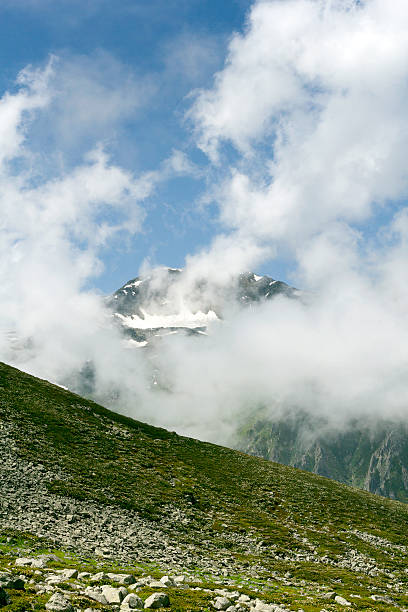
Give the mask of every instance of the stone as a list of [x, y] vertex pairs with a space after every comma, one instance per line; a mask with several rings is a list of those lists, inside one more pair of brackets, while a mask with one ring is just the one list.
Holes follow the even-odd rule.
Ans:
[[239, 599], [240, 595], [241, 594], [237, 591], [231, 592], [230, 590], [226, 596], [230, 601], [235, 602]]
[[136, 582], [135, 577], [129, 574], [124, 574], [108, 573], [109, 578], [113, 581], [121, 584], [125, 584], [129, 585], [134, 583]]
[[352, 604], [344, 598], [340, 596], [336, 595], [338, 596], [335, 596], [334, 601], [340, 605], [347, 606], [351, 606]]
[[152, 580], [154, 581], [149, 582], [149, 587], [154, 588], [163, 588], [161, 587], [165, 586], [162, 582], [157, 580]]
[[283, 611], [283, 608], [273, 604], [268, 604], [261, 600], [258, 599], [255, 601], [255, 605], [254, 610], [257, 612], [278, 612]]
[[132, 593], [126, 596], [123, 600], [121, 605], [121, 609], [143, 609], [144, 607], [144, 603], [142, 599], [136, 595]]
[[107, 605], [108, 603], [100, 587], [87, 587], [85, 590], [84, 594], [91, 599], [97, 601], [103, 605]]
[[103, 572], [100, 572], [95, 574], [90, 578], [90, 582], [94, 582], [109, 581], [109, 576]]
[[15, 565], [21, 567], [29, 566], [30, 568], [32, 565], [33, 560], [32, 558], [28, 558], [22, 557], [24, 558], [17, 558], [15, 562]]
[[168, 595], [160, 592], [156, 592], [147, 598], [144, 604], [144, 609], [155, 609], [163, 607], [167, 607], [170, 606], [170, 601]]
[[176, 582], [170, 577], [166, 575], [161, 578], [160, 577], [160, 581], [164, 586], [169, 587], [176, 586]]
[[78, 574], [78, 578], [81, 580], [83, 580], [90, 577], [92, 575], [88, 572], [81, 572]]
[[[370, 596], [373, 601], [375, 601], [385, 603], [391, 603], [391, 599], [385, 596], [375, 594]], [[1, 585], [1, 581], [0, 583]]]
[[336, 596], [336, 592], [332, 591], [330, 592], [325, 593], [320, 597], [323, 599], [327, 600], [331, 600], [335, 598]]
[[120, 604], [128, 593], [126, 588], [122, 587], [116, 588], [109, 585], [102, 585], [102, 592], [106, 599], [109, 604]]
[[70, 602], [62, 593], [56, 592], [51, 597], [45, 605], [45, 609], [58, 612], [74, 612], [74, 609]]
[[227, 610], [227, 608], [231, 606], [231, 601], [227, 598], [224, 596], [220, 596], [215, 599], [214, 605], [215, 609], [225, 611], [223, 610]]
[[64, 579], [74, 579], [78, 577], [78, 571], [75, 569], [64, 569], [61, 574], [62, 575]]
[[238, 599], [237, 601], [241, 603], [247, 603], [251, 601], [251, 598], [247, 595], [245, 594], [241, 594]]

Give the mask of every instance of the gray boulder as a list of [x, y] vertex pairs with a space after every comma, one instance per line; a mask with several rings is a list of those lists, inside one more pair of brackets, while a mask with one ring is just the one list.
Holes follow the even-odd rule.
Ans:
[[109, 578], [113, 581], [122, 584], [130, 585], [136, 582], [135, 577], [129, 574], [124, 574], [108, 573]]
[[109, 581], [109, 575], [104, 573], [105, 572], [100, 572], [95, 574], [90, 578], [90, 582], [94, 582]]
[[340, 596], [336, 595], [338, 596], [335, 596], [334, 601], [340, 605], [345, 606], [351, 606], [352, 604], [344, 598]]
[[145, 609], [151, 608], [149, 609], [155, 609], [163, 607], [167, 607], [170, 605], [170, 601], [168, 595], [164, 593], [158, 592], [153, 594], [147, 598], [144, 604]]
[[161, 578], [160, 577], [160, 581], [164, 586], [168, 587], [172, 587], [176, 586], [176, 582], [169, 576], [166, 575]]
[[28, 558], [22, 557], [24, 558], [17, 558], [15, 562], [15, 565], [21, 567], [31, 567], [34, 560], [33, 558]]
[[143, 609], [144, 607], [144, 603], [142, 599], [138, 596], [135, 594], [131, 593], [126, 596], [123, 600], [121, 606], [121, 610], [124, 612], [127, 610], [134, 609]]
[[45, 609], [58, 612], [74, 612], [74, 609], [70, 602], [62, 593], [56, 592], [51, 597], [45, 605]]
[[100, 587], [87, 587], [85, 590], [84, 594], [91, 599], [97, 601], [103, 605], [107, 605], [108, 603]]
[[109, 585], [102, 585], [102, 592], [106, 599], [109, 604], [120, 604], [128, 593], [126, 588], [122, 587], [116, 588]]
[[220, 596], [215, 599], [214, 605], [215, 609], [223, 611], [230, 607], [231, 606], [231, 602], [227, 597], [223, 596]]
[[78, 577], [78, 571], [75, 569], [64, 569], [61, 574], [61, 576], [65, 579], [73, 579]]

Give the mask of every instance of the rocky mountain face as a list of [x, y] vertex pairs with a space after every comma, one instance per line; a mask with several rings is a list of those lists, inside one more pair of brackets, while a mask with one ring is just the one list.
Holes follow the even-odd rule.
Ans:
[[397, 423], [384, 420], [369, 422], [359, 419], [343, 424], [341, 428], [333, 429], [328, 422], [298, 411], [289, 413], [285, 418], [274, 421], [262, 415], [253, 417], [243, 425], [237, 434], [236, 447], [251, 454], [313, 472], [366, 490], [376, 494], [408, 502], [408, 424], [399, 422]]
[[183, 270], [171, 268], [161, 268], [144, 277], [137, 277], [129, 281], [108, 298], [107, 305], [112, 311], [116, 320], [135, 347], [144, 347], [155, 338], [172, 333], [205, 334], [207, 326], [213, 322], [222, 319], [228, 309], [253, 306], [262, 301], [270, 300], [279, 295], [294, 297], [300, 292], [285, 283], [266, 276], [260, 276], [253, 273], [240, 274], [221, 284], [210, 278], [191, 279], [185, 277]]
[[117, 414], [61, 388], [0, 363], [0, 607], [6, 611], [45, 610], [68, 612], [114, 611], [121, 612], [150, 608], [188, 612], [224, 610], [231, 612], [324, 612], [348, 609], [382, 612], [408, 609], [408, 506], [299, 470], [208, 443], [197, 441]]

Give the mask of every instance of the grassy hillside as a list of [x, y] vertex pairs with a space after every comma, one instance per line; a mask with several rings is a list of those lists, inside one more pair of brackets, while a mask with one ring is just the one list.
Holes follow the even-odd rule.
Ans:
[[[385, 610], [408, 607], [406, 545], [408, 533], [408, 506], [305, 472], [211, 444], [183, 437], [112, 412], [58, 387], [0, 363], [0, 425], [12, 432], [17, 460], [28, 466], [38, 466], [54, 476], [45, 481], [49, 493], [103, 507], [138, 514], [151, 529], [161, 529], [167, 545], [178, 546], [183, 553], [187, 569], [209, 581], [221, 578], [225, 583], [255, 588], [270, 600], [274, 597], [296, 610], [339, 610], [339, 604], [321, 598], [327, 591], [336, 591], [353, 603], [353, 609]], [[373, 595], [392, 599], [393, 604], [374, 601]], [[121, 558], [120, 563], [137, 563], [130, 555], [128, 559]], [[177, 510], [179, 519], [169, 521], [169, 515]], [[109, 555], [115, 557], [114, 548]]]

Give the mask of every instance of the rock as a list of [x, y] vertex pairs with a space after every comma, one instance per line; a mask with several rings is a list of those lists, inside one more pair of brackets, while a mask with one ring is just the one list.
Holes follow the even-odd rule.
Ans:
[[25, 557], [16, 559], [15, 564], [17, 566], [27, 566], [37, 568], [45, 568], [50, 561], [61, 561], [56, 555], [50, 554], [40, 555], [40, 556], [36, 558], [31, 558]]
[[227, 610], [227, 608], [231, 606], [231, 601], [227, 598], [224, 596], [220, 596], [215, 599], [214, 606], [217, 610]]
[[253, 609], [257, 612], [285, 612], [283, 608], [277, 605], [273, 604], [268, 604], [261, 600], [257, 599], [255, 601], [255, 606]]
[[154, 588], [163, 588], [161, 587], [165, 586], [162, 582], [157, 580], [152, 580], [154, 581], [149, 582], [149, 587]]
[[145, 609], [155, 609], [163, 607], [167, 607], [170, 605], [170, 601], [168, 595], [164, 593], [156, 592], [146, 599], [144, 606]]
[[336, 595], [338, 596], [335, 596], [334, 601], [340, 605], [347, 606], [351, 606], [352, 604], [344, 598], [340, 596]]
[[241, 594], [238, 599], [237, 601], [241, 603], [247, 603], [251, 601], [251, 599], [248, 595], [242, 594]]
[[19, 577], [14, 576], [6, 572], [0, 572], [0, 587], [18, 590], [24, 589], [24, 581]]
[[90, 578], [90, 582], [94, 582], [109, 581], [109, 576], [103, 572], [100, 572], [95, 574]]
[[[370, 596], [372, 600], [379, 602], [386, 603], [391, 603], [392, 601], [390, 598], [382, 595], [377, 595], [375, 594]], [[1, 585], [1, 581], [0, 583]]]
[[128, 589], [131, 590], [135, 590], [144, 586], [146, 585], [141, 581], [138, 581], [130, 585], [128, 585]]
[[160, 581], [163, 585], [167, 587], [171, 587], [176, 586], [176, 582], [170, 577], [166, 575], [161, 578]]
[[143, 609], [144, 607], [144, 603], [142, 599], [136, 595], [132, 593], [126, 596], [123, 600], [121, 606], [121, 610], [128, 609]]
[[15, 565], [20, 567], [29, 566], [31, 567], [32, 565], [33, 560], [32, 558], [28, 558], [22, 557], [24, 558], [17, 558], [15, 562]]
[[73, 579], [78, 577], [78, 571], [75, 569], [64, 569], [61, 574], [62, 575], [64, 579]]
[[7, 605], [12, 602], [10, 600], [5, 590], [1, 587], [0, 588], [0, 607], [2, 607]]
[[74, 612], [74, 609], [70, 602], [62, 593], [56, 592], [51, 597], [45, 605], [45, 609], [49, 610], [61, 612]]
[[331, 592], [324, 593], [321, 597], [323, 599], [327, 600], [331, 600], [335, 598], [336, 596], [336, 592], [331, 591]]
[[102, 585], [102, 592], [106, 599], [109, 604], [120, 604], [128, 593], [126, 588], [122, 587], [116, 588], [109, 585]]
[[100, 587], [87, 587], [85, 590], [84, 594], [91, 599], [97, 601], [103, 605], [107, 605], [108, 603]]
[[174, 577], [174, 582], [177, 584], [182, 584], [186, 582], [186, 578], [185, 575], [179, 575]]
[[239, 599], [240, 595], [241, 594], [237, 591], [231, 592], [230, 590], [226, 596], [230, 601], [235, 602]]
[[125, 584], [129, 585], [135, 583], [136, 581], [134, 577], [132, 575], [128, 574], [122, 574], [108, 573], [109, 578], [113, 581], [117, 582], [121, 584]]
[[78, 578], [81, 580], [85, 579], [90, 577], [92, 575], [88, 572], [81, 572], [78, 574]]

